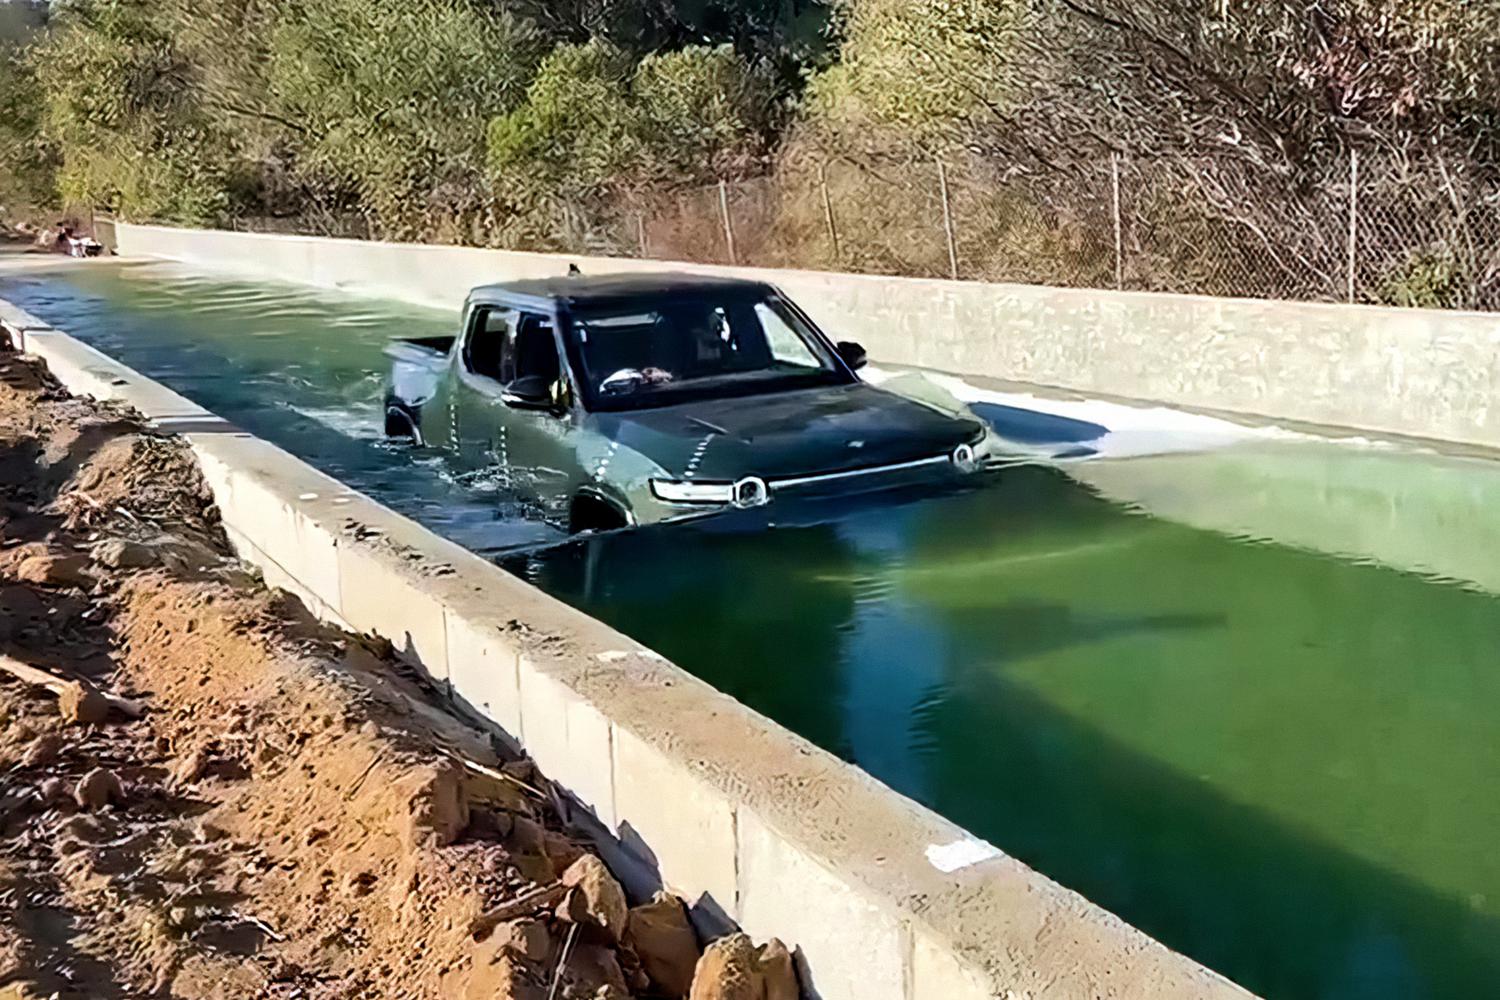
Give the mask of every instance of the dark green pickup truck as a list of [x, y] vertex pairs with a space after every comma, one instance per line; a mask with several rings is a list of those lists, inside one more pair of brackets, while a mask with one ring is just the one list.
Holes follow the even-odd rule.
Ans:
[[858, 344], [829, 342], [800, 309], [771, 286], [757, 282], [672, 273], [529, 280], [474, 288], [466, 301], [459, 336], [397, 341], [387, 349], [394, 362], [385, 404], [387, 434], [458, 452], [466, 464], [500, 467], [511, 487], [542, 502], [549, 516], [574, 531], [605, 530], [771, 504], [784, 497], [858, 491], [969, 476], [990, 461], [990, 439], [984, 424], [958, 404], [946, 409], [864, 384], [855, 373], [866, 358]]

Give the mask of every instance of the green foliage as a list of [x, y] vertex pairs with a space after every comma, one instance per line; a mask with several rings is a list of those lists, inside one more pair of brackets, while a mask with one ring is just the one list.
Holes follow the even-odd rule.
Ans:
[[308, 0], [288, 7], [271, 33], [267, 68], [268, 88], [279, 116], [302, 127], [295, 137], [300, 171], [352, 189], [389, 236], [418, 237], [436, 216], [475, 211], [480, 201], [485, 121], [519, 101], [539, 55], [539, 39], [529, 26], [507, 16], [490, 16], [463, 0], [410, 0], [400, 3], [371, 3], [366, 0]]
[[[649, 201], [651, 193], [804, 168], [798, 151], [825, 144], [881, 170], [906, 164], [926, 186], [932, 152], [971, 167], [1005, 197], [973, 198], [967, 230], [1021, 246], [1058, 220], [1088, 216], [1084, 178], [1113, 152], [1151, 163], [1173, 198], [1203, 198], [1202, 212], [1239, 221], [1227, 231], [1299, 249], [1315, 201], [1346, 175], [1350, 148], [1390, 151], [1402, 162], [1435, 159], [1467, 185], [1492, 176], [1500, 147], [1500, 4], [1442, 0], [1328, 0], [1320, 4], [1201, 0], [104, 0], [56, 0], [50, 25], [21, 61], [0, 61], [0, 199], [43, 202], [47, 187], [68, 200], [110, 204], [135, 217], [210, 224], [245, 215], [358, 216], [360, 227], [388, 237], [579, 247]], [[1426, 300], [1447, 295], [1440, 266], [1416, 262], [1392, 296]], [[1027, 210], [1044, 222], [1018, 228], [1005, 220]]]
[[54, 163], [40, 133], [41, 94], [34, 75], [18, 51], [0, 47], [0, 215], [18, 217], [48, 207], [55, 199]]
[[763, 151], [775, 114], [773, 86], [766, 72], [750, 66], [728, 46], [694, 47], [647, 56], [637, 69], [632, 88], [638, 109], [635, 120], [653, 154], [649, 168], [657, 180], [673, 183], [702, 183], [747, 171]]
[[1440, 247], [1411, 253], [1406, 260], [1386, 274], [1378, 289], [1378, 302], [1388, 305], [1424, 308], [1456, 308], [1462, 303], [1468, 284], [1464, 270], [1451, 252]]
[[586, 208], [601, 206], [623, 194], [647, 187], [711, 182], [724, 170], [743, 169], [763, 151], [773, 105], [770, 84], [729, 47], [692, 47], [633, 63], [628, 52], [595, 40], [586, 44], [558, 46], [542, 63], [522, 105], [490, 122], [488, 138], [489, 166], [498, 196], [509, 206], [514, 217], [510, 237], [549, 242], [547, 227], [563, 202]]
[[727, 43], [750, 62], [775, 66], [781, 86], [796, 86], [806, 68], [821, 67], [832, 52], [830, 23], [833, 0], [491, 0], [493, 6], [535, 22], [555, 40], [576, 45], [593, 39], [624, 49], [638, 59], [695, 45], [715, 46]]
[[211, 222], [228, 209], [233, 140], [206, 110], [193, 87], [190, 68], [181, 61], [169, 35], [145, 4], [123, 0], [61, 6], [46, 39], [30, 51], [28, 61], [42, 96], [39, 112], [39, 135], [64, 154], [58, 177], [59, 194], [68, 202], [110, 204], [130, 214], [183, 222]]
[[521, 105], [509, 114], [497, 117], [489, 125], [488, 144], [489, 165], [507, 200], [515, 202], [550, 193], [562, 197], [586, 197], [632, 170], [640, 159], [634, 106], [629, 95], [630, 60], [627, 54], [605, 43], [560, 46], [544, 59]]
[[814, 82], [808, 107], [814, 125], [827, 132], [860, 135], [874, 126], [890, 140], [935, 140], [1051, 165], [1086, 160], [1109, 150], [1137, 149], [1154, 156], [1175, 151], [1244, 158], [1275, 170], [1298, 169], [1377, 136], [1401, 146], [1435, 138], [1494, 144], [1500, 136], [1500, 4], [1444, 0], [1336, 0], [1320, 4], [1259, 3], [1192, 0], [842, 0], [843, 43], [837, 63]]
[[808, 102], [815, 121], [836, 131], [867, 138], [870, 127], [917, 142], [959, 141], [974, 123], [999, 108], [1014, 104], [1019, 97], [1023, 75], [1016, 64], [1026, 32], [1033, 30], [1038, 19], [1026, 0], [845, 0], [844, 42], [839, 62], [814, 80]]

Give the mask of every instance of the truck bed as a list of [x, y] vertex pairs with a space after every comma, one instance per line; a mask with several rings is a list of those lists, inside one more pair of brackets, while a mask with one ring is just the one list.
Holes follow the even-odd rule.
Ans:
[[385, 346], [384, 353], [395, 361], [413, 363], [428, 367], [446, 358], [456, 338], [452, 336], [437, 336], [433, 337], [399, 339]]
[[384, 352], [392, 361], [387, 404], [394, 400], [402, 404], [409, 414], [415, 414], [423, 403], [431, 398], [447, 368], [449, 352], [456, 338], [452, 336], [439, 336], [396, 340], [385, 347]]

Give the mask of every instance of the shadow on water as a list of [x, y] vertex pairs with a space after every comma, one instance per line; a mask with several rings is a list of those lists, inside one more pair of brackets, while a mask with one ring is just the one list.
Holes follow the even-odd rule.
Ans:
[[1131, 514], [1053, 472], [1023, 469], [993, 488], [919, 502], [811, 514], [803, 525], [757, 534], [695, 528], [631, 532], [531, 554], [507, 565], [691, 669], [710, 683], [864, 769], [1191, 956], [1272, 998], [1436, 997], [1484, 994], [1500, 972], [1499, 882], [1486, 842], [1495, 809], [1486, 791], [1497, 740], [1488, 722], [1455, 718], [1478, 713], [1475, 670], [1500, 647], [1496, 601], [1401, 574], [1232, 540]]
[[1108, 428], [1093, 422], [988, 402], [970, 403], [970, 409], [987, 422], [1003, 437], [1012, 441], [1031, 445], [1068, 443], [1077, 444], [1097, 440], [1108, 433]]

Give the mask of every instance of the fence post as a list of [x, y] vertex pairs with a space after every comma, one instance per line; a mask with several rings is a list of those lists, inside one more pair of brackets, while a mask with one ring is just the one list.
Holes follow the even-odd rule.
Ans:
[[1123, 234], [1121, 204], [1121, 189], [1119, 156], [1118, 152], [1111, 152], [1112, 189], [1115, 261], [1115, 286], [1117, 290], [1123, 290]]
[[959, 276], [955, 233], [945, 166], [944, 162], [939, 158], [937, 162], [945, 232], [950, 265], [950, 275], [953, 280], [957, 280]]
[[648, 247], [644, 213], [638, 211], [636, 215], [638, 246], [639, 257], [642, 259], [648, 258]]
[[1359, 157], [1356, 149], [1350, 149], [1350, 185], [1349, 208], [1348, 257], [1347, 270], [1347, 301], [1352, 304], [1356, 301], [1356, 266], [1357, 262], [1358, 226]]
[[719, 199], [723, 226], [730, 264], [738, 265], [736, 243], [729, 208], [727, 192], [727, 182], [721, 179], [718, 186], [719, 190]]
[[818, 177], [823, 205], [826, 226], [831, 244], [833, 258], [836, 263], [841, 261], [841, 251], [834, 213], [826, 177], [826, 165], [820, 162], [818, 170]]

